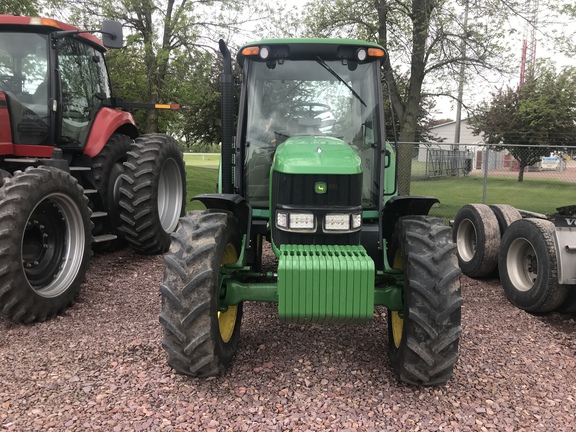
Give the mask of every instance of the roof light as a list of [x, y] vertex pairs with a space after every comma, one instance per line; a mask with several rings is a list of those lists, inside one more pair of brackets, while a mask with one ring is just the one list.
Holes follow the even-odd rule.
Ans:
[[247, 47], [242, 50], [242, 55], [249, 56], [254, 55], [258, 55], [260, 51], [260, 48], [256, 46], [251, 46], [253, 47]]
[[260, 48], [260, 57], [265, 60], [269, 57], [270, 53], [270, 49], [268, 47], [264, 46], [265, 47]]
[[385, 54], [384, 50], [379, 48], [368, 48], [368, 55], [372, 57], [383, 57]]
[[60, 26], [56, 21], [52, 19], [36, 17], [32, 17], [31, 19], [30, 17], [30, 24], [33, 25], [38, 25], [49, 26], [53, 27], [60, 28]]
[[367, 53], [365, 49], [363, 48], [359, 48], [356, 52], [357, 59], [360, 61], [364, 61], [366, 59], [367, 55]]

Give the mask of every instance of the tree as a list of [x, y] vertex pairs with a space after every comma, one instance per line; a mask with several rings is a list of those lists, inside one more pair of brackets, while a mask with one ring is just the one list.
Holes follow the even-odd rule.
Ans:
[[518, 182], [522, 182], [525, 168], [541, 160], [541, 156], [549, 156], [551, 152], [570, 146], [576, 145], [576, 68], [565, 68], [557, 74], [550, 66], [537, 72], [535, 77], [518, 89], [506, 88], [494, 93], [490, 103], [482, 102], [471, 122], [473, 133], [483, 135], [484, 141], [490, 144], [499, 144], [498, 149], [507, 149], [519, 162]]
[[[95, 19], [110, 18], [118, 20], [124, 24], [126, 37], [126, 47], [120, 52], [108, 52], [108, 58], [115, 93], [123, 99], [153, 103], [178, 103], [184, 108], [181, 113], [161, 111], [150, 109], [143, 113], [135, 113], [141, 129], [146, 133], [173, 130], [177, 120], [182, 124], [181, 115], [195, 116], [210, 115], [197, 123], [202, 126], [214, 121], [211, 111], [192, 111], [198, 102], [197, 94], [205, 94], [214, 77], [202, 70], [212, 68], [206, 61], [214, 61], [216, 42], [221, 37], [243, 34], [242, 25], [251, 20], [263, 10], [256, 5], [254, 0], [100, 0], [77, 0], [72, 8], [75, 12], [74, 20], [84, 23], [83, 27], [90, 26], [89, 22]], [[243, 10], [249, 10], [254, 14], [244, 18], [240, 17]], [[203, 101], [210, 104], [213, 93]], [[198, 83], [198, 93], [190, 88]], [[201, 77], [208, 81], [197, 81]], [[189, 131], [178, 131], [188, 135]], [[201, 68], [195, 74], [195, 68]], [[92, 22], [92, 27], [98, 24]]]
[[[384, 78], [388, 82], [395, 111], [399, 119], [399, 141], [411, 143], [416, 139], [422, 100], [428, 96], [447, 96], [457, 100], [458, 78], [463, 67], [468, 75], [474, 74], [475, 83], [491, 71], [501, 73], [511, 71], [510, 66], [516, 64], [507, 45], [510, 35], [519, 24], [510, 22], [524, 19], [526, 2], [519, 0], [457, 0], [332, 0], [321, 2], [312, 2], [308, 4], [305, 17], [308, 35], [320, 37], [358, 37], [376, 42], [383, 46], [389, 54], [384, 65]], [[399, 194], [409, 195], [412, 152], [412, 145], [402, 145], [399, 149]], [[469, 12], [467, 21], [463, 19], [466, 6]]]

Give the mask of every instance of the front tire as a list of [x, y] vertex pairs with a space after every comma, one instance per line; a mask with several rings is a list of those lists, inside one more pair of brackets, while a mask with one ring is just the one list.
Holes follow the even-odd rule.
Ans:
[[147, 254], [164, 253], [170, 245], [170, 235], [176, 228], [180, 216], [184, 214], [186, 190], [186, 173], [182, 153], [176, 140], [164, 134], [151, 134], [138, 137], [132, 145], [128, 155], [122, 180], [120, 204], [121, 208], [122, 229], [129, 244], [137, 252]]
[[516, 221], [507, 230], [502, 239], [502, 245], [499, 260], [499, 267], [500, 279], [506, 296], [511, 303], [523, 310], [536, 313], [544, 313], [553, 311], [562, 305], [568, 294], [567, 286], [558, 284], [558, 267], [554, 237], [554, 224], [548, 220], [528, 218]]
[[0, 190], [0, 280], [0, 314], [15, 323], [24, 322], [43, 321], [61, 312], [73, 303], [83, 280], [91, 258], [92, 228], [88, 201], [76, 179], [65, 172], [55, 168], [43, 166], [16, 172]]
[[452, 241], [450, 228], [444, 225], [441, 219], [422, 216], [406, 216], [399, 219], [399, 252], [395, 261], [395, 267], [403, 267], [404, 278], [403, 311], [388, 311], [389, 354], [392, 365], [400, 380], [409, 384], [429, 386], [444, 384], [449, 380], [458, 357], [458, 348], [461, 331], [461, 306], [463, 302], [461, 295], [459, 278], [462, 273], [457, 264], [456, 247]]
[[237, 219], [228, 213], [205, 211], [193, 211], [181, 219], [177, 230], [172, 236], [172, 244], [165, 256], [165, 276], [160, 288], [162, 299], [162, 309], [159, 319], [164, 329], [163, 346], [168, 355], [168, 363], [178, 373], [202, 377], [222, 374], [230, 363], [237, 349], [242, 315], [242, 304], [228, 307], [226, 311], [219, 310], [220, 287], [219, 282], [221, 265], [236, 262], [241, 245], [240, 231]]

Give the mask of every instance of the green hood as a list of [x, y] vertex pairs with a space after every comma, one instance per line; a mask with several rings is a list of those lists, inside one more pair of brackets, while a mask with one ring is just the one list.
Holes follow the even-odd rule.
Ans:
[[340, 174], [345, 175], [360, 174], [362, 170], [360, 156], [345, 142], [335, 137], [310, 136], [291, 137], [279, 146], [276, 152], [273, 164], [273, 170], [289, 174]]

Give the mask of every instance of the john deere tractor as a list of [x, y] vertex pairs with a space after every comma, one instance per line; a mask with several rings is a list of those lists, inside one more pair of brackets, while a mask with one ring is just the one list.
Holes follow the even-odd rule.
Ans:
[[[219, 45], [225, 63], [222, 84], [222, 154], [217, 193], [195, 196], [207, 209], [189, 212], [180, 222], [165, 258], [165, 276], [161, 285], [163, 340], [169, 365], [179, 373], [195, 376], [207, 376], [224, 373], [238, 348], [243, 301], [277, 302], [280, 323], [363, 324], [373, 319], [375, 305], [388, 309], [388, 350], [393, 368], [402, 381], [419, 385], [443, 384], [451, 377], [458, 354], [461, 316], [460, 274], [450, 228], [441, 220], [427, 215], [436, 198], [397, 196], [396, 149], [386, 138], [381, 70], [386, 54], [381, 45], [355, 40], [325, 39], [278, 39], [249, 43], [240, 49], [237, 60], [243, 72], [236, 131], [233, 130], [233, 79], [230, 53], [223, 41]], [[278, 259], [278, 269], [263, 271], [262, 250], [269, 246]]]
[[61, 312], [75, 300], [87, 270], [93, 249], [110, 250], [125, 244], [142, 253], [162, 253], [169, 248], [171, 233], [184, 213], [185, 199], [185, 169], [179, 145], [173, 138], [160, 134], [140, 135], [131, 114], [121, 108], [149, 105], [123, 103], [113, 97], [104, 55], [106, 48], [120, 48], [122, 44], [122, 26], [117, 22], [105, 21], [102, 30], [103, 40], [96, 38], [91, 31], [85, 31], [52, 19], [6, 15], [0, 15], [0, 315], [14, 322], [42, 321]]

